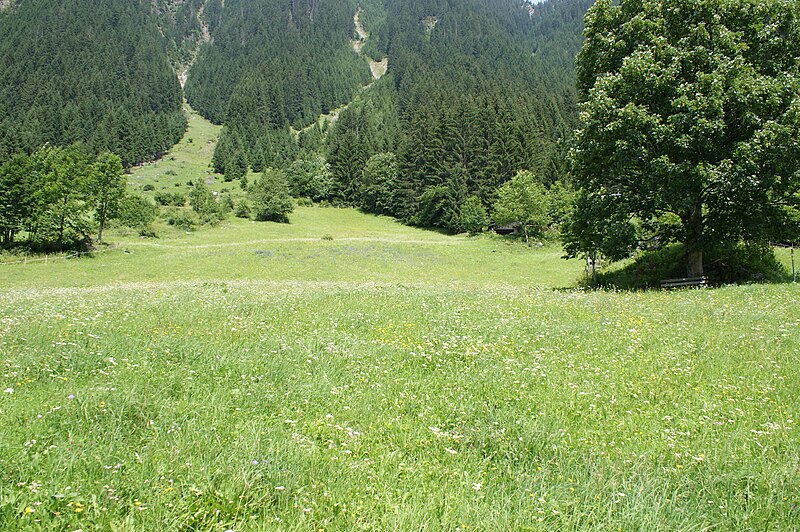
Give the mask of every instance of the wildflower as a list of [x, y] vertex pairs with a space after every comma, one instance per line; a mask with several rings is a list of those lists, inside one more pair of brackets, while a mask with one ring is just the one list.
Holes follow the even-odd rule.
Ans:
[[36, 510], [30, 507], [26, 507], [23, 512], [24, 515], [27, 515], [35, 512]]
[[14, 389], [10, 387], [6, 389], [5, 388], [4, 393], [10, 394], [12, 394], [14, 393]]
[[67, 397], [68, 400], [74, 400], [75, 396], [74, 394], [69, 394]]
[[478, 491], [482, 488], [482, 484], [480, 483], [473, 483], [472, 488], [473, 490]]

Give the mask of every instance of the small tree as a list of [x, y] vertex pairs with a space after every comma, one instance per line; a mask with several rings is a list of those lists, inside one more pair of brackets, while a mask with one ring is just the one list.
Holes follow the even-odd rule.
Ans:
[[219, 205], [209, 187], [200, 179], [189, 193], [189, 202], [194, 212], [196, 212], [200, 220], [204, 223], [217, 224], [222, 218], [222, 213]]
[[529, 243], [530, 236], [542, 236], [550, 221], [547, 191], [543, 184], [538, 181], [533, 173], [529, 171], [520, 171], [498, 190], [498, 198], [494, 205], [493, 212], [493, 218], [495, 223], [500, 225], [519, 224], [523, 231], [526, 243]]
[[397, 215], [400, 211], [396, 198], [398, 185], [399, 171], [397, 159], [394, 153], [381, 153], [372, 156], [367, 162], [360, 177], [356, 183], [356, 196], [359, 206], [367, 212], [382, 214]]
[[248, 164], [246, 156], [243, 150], [238, 150], [225, 162], [224, 181], [228, 182], [246, 177], [248, 169]]
[[473, 195], [468, 197], [462, 205], [460, 211], [461, 227], [471, 235], [475, 235], [482, 232], [487, 223], [487, 215], [486, 210], [478, 196]]
[[316, 201], [329, 199], [333, 188], [333, 175], [329, 165], [322, 156], [314, 156], [308, 158], [295, 160], [285, 171], [291, 194], [297, 198], [304, 197]]
[[120, 201], [124, 195], [126, 186], [126, 180], [120, 157], [110, 152], [103, 152], [97, 158], [92, 165], [90, 172], [88, 187], [95, 206], [95, 216], [99, 224], [98, 233], [98, 242], [102, 242], [102, 235], [106, 220], [114, 216]]
[[261, 221], [270, 221], [288, 223], [288, 214], [294, 210], [294, 204], [289, 192], [287, 181], [284, 173], [278, 170], [271, 169], [264, 172], [248, 189], [248, 195], [251, 205], [251, 212], [254, 219]]

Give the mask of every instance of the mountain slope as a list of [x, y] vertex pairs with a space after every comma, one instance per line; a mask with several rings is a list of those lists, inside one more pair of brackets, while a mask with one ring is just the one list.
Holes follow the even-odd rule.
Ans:
[[[207, 7], [212, 41], [202, 49], [189, 75], [186, 91], [191, 104], [209, 119], [226, 124], [215, 153], [214, 165], [220, 173], [247, 164], [257, 171], [269, 166], [286, 167], [297, 158], [326, 157], [336, 182], [328, 193], [327, 200], [356, 205], [362, 170], [371, 156], [388, 151], [397, 156], [401, 173], [395, 186], [404, 189], [390, 213], [412, 221], [425, 206], [419, 203], [427, 191], [438, 190], [431, 201], [450, 204], [424, 223], [453, 228], [446, 219], [468, 195], [477, 194], [488, 207], [498, 187], [521, 169], [533, 169], [548, 183], [562, 178], [561, 140], [570, 135], [577, 118], [573, 59], [581, 43], [582, 17], [592, 0], [554, 0], [535, 5], [512, 0], [365, 0], [359, 3], [328, 0], [225, 0], [209, 0]], [[388, 58], [388, 75], [363, 92], [357, 89], [372, 82], [365, 62]], [[332, 125], [312, 126], [318, 117], [351, 100]]]
[[22, 2], [0, 14], [0, 160], [6, 159], [11, 153], [32, 150], [46, 143], [59, 145], [80, 142], [92, 151], [110, 150], [120, 155], [127, 166], [156, 157], [177, 141], [186, 126], [181, 110], [181, 90], [167, 56], [168, 41], [159, 31], [157, 18], [151, 13], [151, 3], [143, 0], [104, 0], [99, 2], [86, 0], [42, 0], [35, 2]]

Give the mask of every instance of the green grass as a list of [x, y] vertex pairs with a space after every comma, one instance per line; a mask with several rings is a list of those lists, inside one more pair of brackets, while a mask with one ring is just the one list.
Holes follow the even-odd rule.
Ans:
[[22, 287], [86, 287], [111, 283], [212, 280], [237, 280], [304, 281], [405, 284], [467, 282], [480, 285], [499, 283], [559, 287], [574, 285], [583, 270], [581, 262], [560, 260], [561, 250], [555, 247], [528, 248], [491, 237], [453, 237], [405, 226], [389, 218], [364, 215], [352, 209], [333, 209], [300, 206], [290, 217], [291, 224], [257, 223], [232, 217], [218, 227], [188, 233], [165, 227], [160, 228], [161, 239], [142, 239], [132, 234], [109, 231], [108, 239], [117, 245], [91, 258], [2, 266], [6, 285]]
[[[171, 149], [162, 159], [133, 168], [128, 178], [128, 187], [131, 191], [152, 197], [159, 191], [187, 193], [189, 189], [188, 183], [204, 180], [213, 191], [220, 192], [228, 191], [235, 194], [241, 194], [239, 181], [224, 182], [222, 175], [214, 173], [209, 163], [212, 157], [222, 127], [212, 124], [196, 113], [188, 104], [183, 104], [188, 122], [187, 131], [182, 140]], [[153, 190], [144, 190], [147, 185]]]
[[376, 530], [619, 530], [791, 530], [800, 526], [798, 313], [796, 285], [757, 285], [710, 290], [626, 293], [552, 289], [573, 285], [583, 265], [561, 260], [557, 248], [528, 248], [487, 237], [447, 237], [345, 209], [302, 208], [284, 225], [231, 221], [218, 228], [148, 241], [116, 235], [121, 247], [88, 259], [1, 266], [5, 288], [0, 295], [0, 393], [0, 406], [0, 529], [29, 529]]

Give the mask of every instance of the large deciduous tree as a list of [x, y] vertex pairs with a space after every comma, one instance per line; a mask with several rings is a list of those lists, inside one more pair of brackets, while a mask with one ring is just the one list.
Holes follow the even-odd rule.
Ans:
[[91, 158], [76, 146], [56, 147], [45, 146], [34, 153], [33, 158], [35, 170], [34, 185], [36, 189], [34, 196], [35, 207], [33, 211], [31, 233], [36, 236], [32, 240], [44, 243], [53, 243], [59, 251], [67, 244], [71, 245], [87, 237], [90, 227], [90, 187], [89, 178], [91, 174]]
[[[578, 86], [581, 98], [581, 124], [572, 153], [573, 171], [582, 195], [574, 216], [589, 216], [594, 220], [574, 220], [567, 232], [567, 250], [574, 255], [593, 252], [585, 245], [612, 245], [612, 254], [619, 255], [619, 235], [635, 234], [624, 226], [643, 228], [663, 241], [674, 240], [686, 245], [689, 277], [703, 275], [703, 252], [716, 245], [767, 239], [797, 195], [800, 181], [800, 7], [795, 1], [769, 0], [599, 0], [586, 15], [585, 43], [577, 59]], [[628, 241], [628, 249], [635, 249], [635, 241]]]

